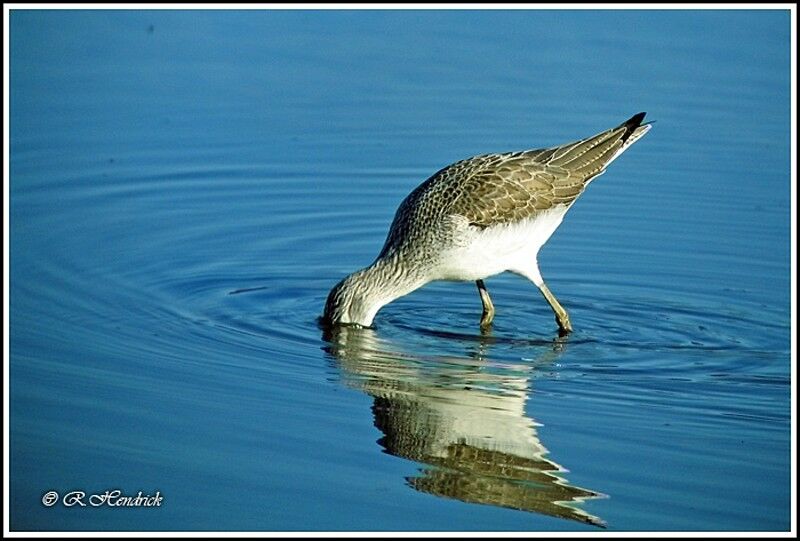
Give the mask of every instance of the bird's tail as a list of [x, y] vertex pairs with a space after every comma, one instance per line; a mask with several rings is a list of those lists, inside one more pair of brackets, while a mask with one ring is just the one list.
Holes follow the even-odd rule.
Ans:
[[550, 156], [546, 163], [550, 165], [567, 168], [578, 177], [583, 177], [587, 183], [593, 178], [603, 173], [609, 164], [649, 131], [652, 123], [642, 123], [646, 113], [641, 112], [615, 127], [585, 139], [559, 147], [549, 149]]
[[621, 128], [625, 128], [625, 133], [623, 134], [621, 139], [623, 143], [622, 147], [612, 159], [616, 158], [620, 154], [648, 132], [652, 125], [652, 121], [647, 123], [642, 123], [646, 114], [645, 112], [640, 112], [629, 119], [619, 126]]

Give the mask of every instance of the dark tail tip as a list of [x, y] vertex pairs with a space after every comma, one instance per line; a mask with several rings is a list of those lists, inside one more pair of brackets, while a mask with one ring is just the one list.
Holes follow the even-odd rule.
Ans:
[[640, 112], [624, 122], [620, 127], [625, 127], [626, 131], [622, 138], [623, 144], [630, 136], [642, 123], [646, 115], [646, 112]]

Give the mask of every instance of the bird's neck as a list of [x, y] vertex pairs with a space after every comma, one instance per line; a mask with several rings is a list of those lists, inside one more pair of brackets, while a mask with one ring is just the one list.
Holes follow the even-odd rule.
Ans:
[[408, 268], [397, 254], [381, 256], [369, 266], [348, 276], [330, 293], [334, 304], [330, 319], [335, 323], [349, 323], [369, 327], [378, 311], [388, 303], [411, 292], [424, 284], [413, 268]]

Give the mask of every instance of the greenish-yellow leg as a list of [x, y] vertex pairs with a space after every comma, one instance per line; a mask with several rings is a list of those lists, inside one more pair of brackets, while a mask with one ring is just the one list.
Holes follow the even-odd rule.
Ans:
[[493, 304], [483, 281], [484, 280], [477, 280], [476, 282], [483, 306], [483, 314], [480, 323], [481, 327], [488, 327], [492, 322], [495, 312]]
[[549, 289], [543, 281], [538, 287], [545, 298], [548, 302], [555, 314], [557, 323], [558, 323], [561, 333], [568, 333], [573, 331], [569, 317], [566, 311]]

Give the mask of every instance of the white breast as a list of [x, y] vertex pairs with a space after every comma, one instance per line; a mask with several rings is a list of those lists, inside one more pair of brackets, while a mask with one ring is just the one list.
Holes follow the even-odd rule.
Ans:
[[451, 280], [479, 280], [506, 271], [518, 272], [524, 274], [532, 266], [536, 269], [536, 257], [541, 247], [550, 237], [560, 224], [569, 206], [561, 205], [538, 214], [536, 217], [512, 224], [491, 226], [481, 230], [471, 227], [463, 245], [443, 250], [438, 279]]

